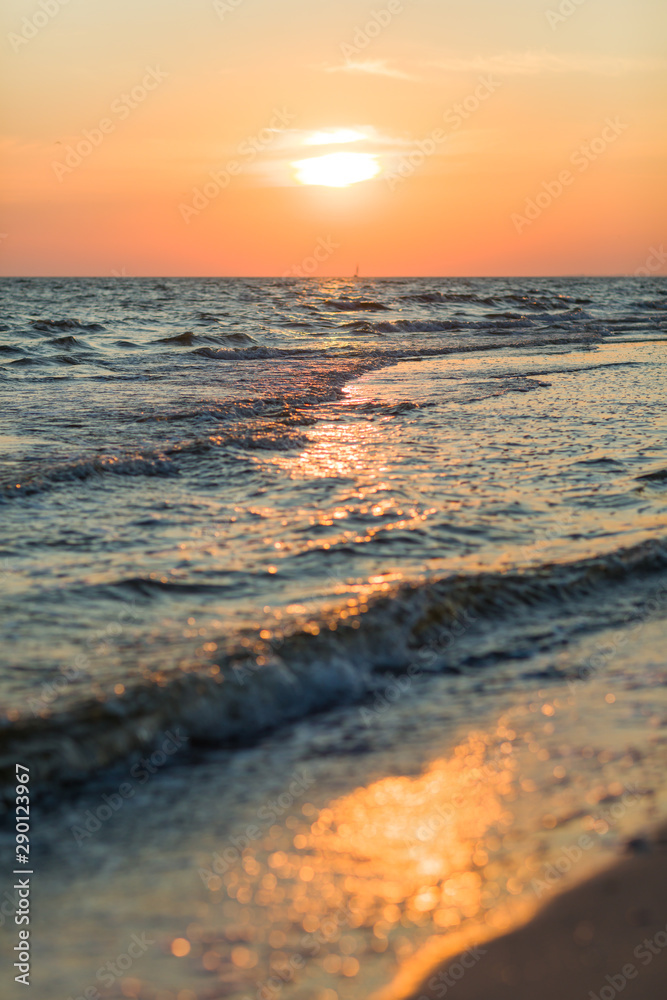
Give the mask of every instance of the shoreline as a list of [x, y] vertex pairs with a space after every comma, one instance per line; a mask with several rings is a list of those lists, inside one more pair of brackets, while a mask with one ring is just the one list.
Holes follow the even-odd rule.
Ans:
[[[120, 767], [154, 751], [172, 731], [181, 729], [192, 746], [248, 747], [296, 721], [349, 704], [369, 706], [383, 668], [409, 686], [416, 677], [434, 673], [466, 675], [477, 658], [482, 635], [504, 629], [504, 617], [511, 613], [520, 629], [536, 614], [562, 617], [563, 628], [584, 605], [596, 604], [604, 593], [614, 619], [615, 591], [650, 584], [651, 588], [639, 624], [664, 600], [667, 540], [663, 535], [595, 557], [484, 573], [464, 574], [396, 585], [392, 590], [368, 595], [351, 610], [339, 601], [350, 620], [339, 620], [335, 610], [309, 616], [305, 608], [301, 620], [274, 623], [274, 632], [255, 644], [253, 651], [263, 655], [268, 665], [263, 673], [242, 646], [218, 649], [214, 657], [201, 656], [162, 678], [161, 686], [144, 679], [117, 694], [109, 687], [96, 697], [38, 715], [18, 717], [6, 725], [0, 749], [0, 825], [10, 800], [13, 759], [29, 754], [38, 787], [53, 793], [57, 785], [84, 785], [102, 769]], [[516, 635], [496, 640], [492, 671], [511, 658]], [[577, 685], [583, 674], [552, 670], [553, 677]], [[393, 608], [400, 608], [404, 619], [399, 626], [392, 619]], [[77, 743], [61, 738], [75, 726]], [[295, 683], [300, 686], [300, 698], [288, 697]], [[60, 753], [54, 752], [55, 740], [61, 740]], [[312, 663], [320, 664], [313, 676]], [[336, 624], [335, 639], [329, 629]]]
[[[499, 670], [496, 684], [473, 678], [423, 676], [394, 704], [378, 706], [368, 719], [356, 705], [300, 722], [246, 751], [198, 750], [192, 760], [176, 758], [123, 799], [122, 785], [129, 777], [116, 772], [113, 783], [83, 788], [78, 798], [46, 816], [35, 814], [35, 852], [45, 858], [35, 888], [35, 982], [44, 998], [81, 995], [105, 961], [125, 953], [130, 934], [145, 935], [154, 943], [133, 972], [148, 1000], [166, 988], [175, 998], [182, 990], [204, 1000], [216, 986], [232, 998], [255, 997], [279, 967], [291, 978], [283, 985], [285, 999], [336, 991], [339, 1000], [371, 997], [407, 969], [422, 974], [449, 956], [507, 932], [533, 916], [548, 898], [533, 885], [555, 867], [562, 877], [549, 887], [549, 900], [569, 884], [580, 883], [616, 858], [622, 845], [666, 820], [667, 802], [660, 788], [667, 746], [660, 728], [664, 621], [645, 625], [640, 642], [572, 691], [562, 682], [544, 676], [551, 654], [536, 655], [528, 670], [522, 659]], [[62, 962], [66, 944], [86, 926], [87, 952]], [[571, 664], [580, 664], [599, 640], [593, 635], [569, 647]], [[654, 728], [640, 712], [648, 698], [659, 714]], [[188, 939], [188, 955], [176, 959], [170, 945]], [[308, 791], [295, 799], [294, 775], [302, 775]], [[100, 818], [83, 837], [81, 830], [92, 815]], [[648, 683], [636, 688], [637, 670]]]
[[[82, 996], [102, 981], [105, 1000], [248, 1000], [360, 1000], [383, 990], [390, 1000], [492, 997], [495, 989], [474, 988], [482, 972], [532, 1000], [545, 994], [530, 962], [551, 982], [550, 957], [594, 955], [601, 932], [579, 901], [560, 941], [540, 923], [572, 886], [587, 886], [630, 844], [667, 821], [667, 666], [664, 655], [667, 578], [664, 344], [642, 342], [661, 326], [665, 303], [594, 283], [586, 296], [563, 286], [369, 287], [361, 300], [326, 286], [298, 299], [240, 287], [228, 297], [196, 284], [148, 289], [117, 302], [93, 288], [83, 311], [77, 286], [46, 298], [28, 287], [17, 306], [10, 374], [31, 411], [4, 439], [6, 462], [51, 477], [43, 495], [28, 493], [25, 478], [6, 510], [7, 647], [6, 702], [0, 758], [31, 765], [31, 854], [36, 858], [31, 926], [31, 983], [45, 1000]], [[663, 930], [627, 925], [643, 935], [601, 958], [592, 1000], [604, 1000], [628, 963], [651, 975], [634, 949]], [[538, 946], [519, 945], [506, 982], [487, 956], [538, 925]], [[625, 931], [630, 904], [608, 906], [599, 911]], [[0, 919], [12, 916], [9, 880]], [[0, 842], [11, 848], [11, 833], [0, 819]], [[579, 1000], [559, 982], [557, 1000]]]
[[400, 978], [422, 979], [416, 988], [401, 988], [399, 982], [375, 995], [372, 1000], [431, 1000], [445, 996], [456, 987], [456, 1000], [533, 1000], [537, 994], [544, 1000], [610, 1000], [622, 993], [626, 1000], [664, 1000], [667, 977], [667, 826], [648, 837], [632, 840], [635, 853], [558, 895], [526, 922], [501, 937], [469, 943], [463, 950], [418, 978], [414, 964]]

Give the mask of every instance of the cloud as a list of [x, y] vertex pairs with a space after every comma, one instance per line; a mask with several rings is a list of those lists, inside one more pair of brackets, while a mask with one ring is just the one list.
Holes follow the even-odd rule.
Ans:
[[322, 67], [325, 72], [331, 73], [338, 72], [376, 75], [411, 81], [415, 81], [420, 79], [414, 75], [389, 65], [386, 60], [367, 60], [358, 62], [352, 61], [348, 61], [342, 64]]
[[434, 71], [442, 73], [494, 73], [507, 76], [523, 76], [555, 74], [586, 74], [602, 76], [616, 76], [637, 72], [658, 72], [667, 68], [666, 60], [650, 57], [638, 58], [591, 53], [569, 53], [559, 54], [543, 50], [538, 51], [508, 52], [479, 56], [449, 57], [417, 61], [410, 64], [413, 71], [393, 65], [387, 59], [350, 61], [338, 65], [318, 67], [328, 73], [347, 73], [375, 75], [416, 82], [426, 79], [423, 74], [432, 75]]
[[444, 72], [454, 73], [463, 72], [483, 72], [510, 75], [530, 75], [560, 73], [586, 73], [594, 75], [619, 75], [631, 72], [653, 71], [666, 68], [665, 61], [651, 58], [639, 59], [628, 57], [599, 54], [559, 54], [543, 51], [509, 52], [483, 56], [458, 58], [454, 57], [430, 61], [426, 65]]

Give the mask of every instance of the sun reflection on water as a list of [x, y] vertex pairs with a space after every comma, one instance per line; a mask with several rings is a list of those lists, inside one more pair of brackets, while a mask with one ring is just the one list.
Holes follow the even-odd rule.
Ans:
[[530, 876], [531, 859], [520, 865], [502, 859], [515, 818], [508, 806], [517, 796], [517, 769], [511, 739], [499, 744], [498, 733], [471, 732], [447, 757], [435, 760], [421, 776], [390, 776], [358, 788], [318, 810], [310, 801], [268, 831], [265, 837], [245, 850], [239, 864], [208, 881], [211, 903], [222, 903], [227, 920], [247, 925], [249, 946], [258, 963], [253, 978], [287, 968], [294, 955], [308, 958], [307, 982], [321, 989], [335, 988], [338, 999], [359, 995], [349, 989], [363, 967], [365, 984], [371, 980], [373, 957], [387, 956], [397, 969], [430, 941], [451, 941], [474, 931], [481, 939], [508, 926], [507, 899], [520, 894]]
[[494, 888], [484, 884], [483, 871], [489, 859], [487, 838], [494, 829], [493, 844], [513, 820], [502, 798], [510, 793], [514, 775], [511, 758], [491, 767], [485, 763], [487, 744], [482, 735], [473, 735], [448, 758], [435, 761], [423, 776], [416, 778], [404, 776], [386, 778], [368, 787], [363, 787], [321, 811], [308, 836], [308, 848], [314, 852], [320, 869], [344, 880], [344, 885], [354, 902], [353, 908], [366, 919], [381, 911], [380, 927], [388, 930], [394, 923], [423, 925], [428, 919], [441, 928], [456, 926], [464, 919], [477, 916], [494, 894]]
[[309, 445], [296, 455], [278, 456], [281, 464], [288, 467], [293, 478], [351, 478], [361, 474], [371, 482], [381, 478], [386, 469], [388, 457], [382, 454], [383, 439], [379, 429], [371, 423], [321, 424], [311, 430]]

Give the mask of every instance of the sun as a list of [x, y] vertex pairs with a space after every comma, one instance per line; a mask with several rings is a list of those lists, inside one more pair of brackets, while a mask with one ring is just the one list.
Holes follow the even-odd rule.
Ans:
[[344, 187], [373, 178], [380, 172], [380, 167], [375, 156], [368, 153], [338, 152], [293, 162], [292, 166], [296, 169], [296, 176], [299, 183], [306, 185], [319, 185], [335, 187]]

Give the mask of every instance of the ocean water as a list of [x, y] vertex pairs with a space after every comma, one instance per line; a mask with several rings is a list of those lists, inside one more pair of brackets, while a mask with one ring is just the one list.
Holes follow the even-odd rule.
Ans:
[[[364, 635], [366, 614], [380, 595], [390, 598], [372, 616], [376, 630], [414, 602], [441, 601], [424, 586], [434, 580], [465, 607], [465, 578], [473, 575], [493, 603], [509, 570], [570, 562], [600, 556], [613, 566], [619, 550], [662, 540], [667, 503], [661, 477], [667, 467], [664, 396], [665, 281], [658, 280], [417, 280], [16, 279], [3, 281], [0, 450], [2, 606], [0, 693], [16, 737], [51, 718], [57, 741], [63, 712], [89, 719], [91, 700], [110, 706], [110, 718], [95, 727], [103, 758], [105, 736], [118, 748], [117, 726], [136, 732], [142, 718], [132, 705], [139, 690], [151, 713], [173, 715], [172, 681], [189, 724], [208, 738], [227, 738], [226, 688], [250, 694], [243, 729], [260, 730], [283, 709], [255, 703], [255, 686], [280, 695], [285, 671], [271, 668], [271, 639], [318, 632], [325, 677], [312, 668], [291, 715], [363, 691], [365, 668], [350, 677], [328, 663], [342, 640], [329, 630], [343, 619]], [[187, 680], [194, 674], [194, 690], [215, 666], [217, 719], [188, 701]], [[386, 665], [416, 643], [410, 611], [403, 632], [376, 656]], [[234, 654], [247, 649], [253, 683], [224, 684]]]
[[[29, 762], [52, 838], [44, 843], [44, 996], [62, 996], [95, 980], [95, 959], [120, 953], [125, 930], [151, 930], [163, 941], [136, 981], [103, 996], [154, 996], [158, 987], [198, 997], [259, 995], [276, 962], [304, 950], [298, 939], [331, 908], [347, 912], [340, 955], [328, 939], [305, 969], [281, 984], [282, 997], [328, 1000], [369, 997], [435, 934], [503, 910], [572, 836], [573, 824], [596, 804], [632, 793], [642, 804], [611, 831], [614, 837], [664, 813], [658, 773], [665, 761], [667, 705], [663, 649], [667, 600], [667, 282], [662, 279], [4, 279], [0, 334], [0, 737], [3, 779], [13, 778], [15, 761]], [[95, 837], [78, 835], [85, 813], [169, 733], [182, 734], [188, 747], [146, 786], [142, 809], [130, 804]], [[262, 808], [267, 817], [252, 853], [205, 885], [198, 874]], [[73, 932], [86, 935], [92, 970], [72, 968], [58, 958]], [[66, 901], [74, 872], [94, 883], [86, 919]], [[305, 767], [311, 776], [288, 807], [267, 807]], [[192, 941], [192, 955], [175, 969], [167, 940], [183, 935]], [[206, 992], [199, 981], [203, 954], [205, 971], [228, 992]], [[169, 889], [154, 888], [161, 866], [170, 870]], [[516, 859], [538, 858], [525, 872]], [[395, 828], [404, 814], [415, 829]]]

